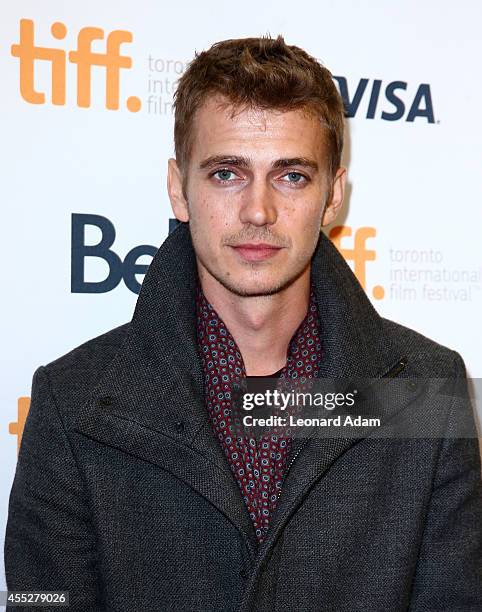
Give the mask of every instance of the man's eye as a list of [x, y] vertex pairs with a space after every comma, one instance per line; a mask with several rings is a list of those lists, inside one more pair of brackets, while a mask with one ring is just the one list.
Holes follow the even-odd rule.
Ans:
[[231, 171], [227, 169], [223, 169], [217, 171], [212, 174], [221, 181], [225, 182], [233, 180], [233, 179], [236, 175]]
[[307, 178], [302, 174], [298, 172], [291, 172], [287, 173], [289, 174], [284, 175], [283, 179], [287, 179], [287, 181], [285, 182], [296, 183], [302, 183], [307, 181]]

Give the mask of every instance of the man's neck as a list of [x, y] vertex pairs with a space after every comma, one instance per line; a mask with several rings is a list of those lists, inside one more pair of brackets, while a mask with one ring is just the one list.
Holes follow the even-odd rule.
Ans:
[[207, 300], [224, 322], [240, 350], [247, 376], [266, 376], [282, 368], [286, 362], [288, 349], [291, 338], [306, 315], [309, 303], [310, 291], [310, 269], [308, 269], [288, 287], [273, 295], [241, 297], [228, 290], [209, 274], [200, 274], [201, 287]]

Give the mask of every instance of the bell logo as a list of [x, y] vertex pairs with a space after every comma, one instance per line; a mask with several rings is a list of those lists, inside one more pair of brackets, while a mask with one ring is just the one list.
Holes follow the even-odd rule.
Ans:
[[[376, 237], [376, 229], [372, 227], [364, 227], [358, 228], [355, 232], [353, 240], [353, 248], [348, 248], [342, 247], [341, 242], [343, 238], [352, 236], [352, 228], [348, 226], [335, 226], [329, 233], [329, 237], [346, 260], [353, 262], [353, 270], [355, 275], [366, 292], [366, 262], [376, 260], [376, 250], [366, 249], [366, 241], [370, 238]], [[383, 299], [385, 292], [383, 286], [378, 285], [372, 288], [372, 296], [378, 300]]]
[[[53, 47], [36, 46], [34, 42], [34, 22], [24, 18], [20, 22], [20, 42], [11, 46], [11, 55], [19, 59], [20, 67], [20, 92], [23, 99], [30, 104], [45, 104], [45, 93], [35, 90], [35, 61], [40, 60], [51, 62], [51, 101], [53, 105], [65, 105], [66, 97], [66, 69], [67, 55], [69, 62], [77, 66], [77, 106], [85, 108], [91, 107], [91, 72], [92, 66], [104, 67], [106, 76], [105, 107], [110, 110], [119, 110], [120, 72], [121, 68], [128, 69], [132, 67], [132, 60], [129, 56], [121, 55], [120, 48], [122, 44], [132, 42], [132, 33], [124, 30], [114, 30], [107, 35], [105, 53], [92, 52], [92, 44], [94, 40], [104, 40], [104, 30], [96, 27], [85, 27], [80, 30], [77, 37], [77, 49], [69, 52]], [[53, 37], [59, 41], [67, 36], [67, 28], [62, 22], [52, 23], [50, 31]], [[129, 111], [136, 112], [141, 109], [141, 100], [136, 96], [131, 96], [125, 101]]]

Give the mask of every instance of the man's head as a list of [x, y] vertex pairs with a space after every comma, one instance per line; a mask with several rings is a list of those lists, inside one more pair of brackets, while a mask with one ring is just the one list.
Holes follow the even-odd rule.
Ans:
[[[189, 222], [201, 279], [209, 277], [237, 295], [265, 295], [278, 292], [308, 271], [321, 226], [331, 223], [341, 207], [346, 170], [340, 166], [343, 143], [343, 103], [333, 83], [330, 72], [300, 48], [288, 45], [279, 37], [230, 40], [217, 43], [208, 50], [197, 55], [181, 78], [175, 96], [175, 140], [176, 160], [169, 160], [168, 188], [174, 213], [179, 220]], [[251, 248], [261, 243], [277, 249], [263, 250]]]

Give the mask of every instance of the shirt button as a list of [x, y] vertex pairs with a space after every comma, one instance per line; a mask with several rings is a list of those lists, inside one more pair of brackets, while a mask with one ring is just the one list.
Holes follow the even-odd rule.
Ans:
[[248, 578], [248, 574], [246, 570], [244, 569], [243, 568], [240, 572], [240, 574], [241, 578], [246, 579]]
[[178, 433], [182, 433], [184, 430], [184, 423], [183, 421], [180, 421], [176, 422], [176, 429]]

